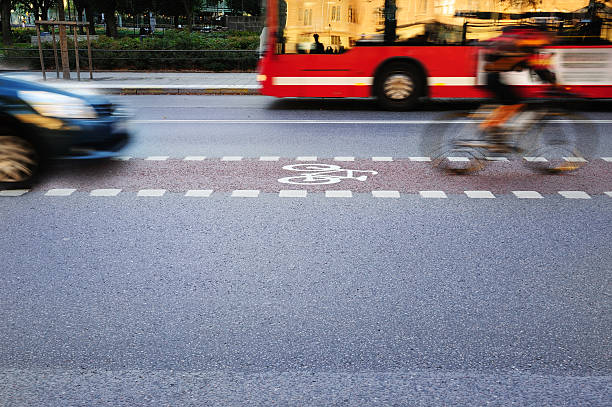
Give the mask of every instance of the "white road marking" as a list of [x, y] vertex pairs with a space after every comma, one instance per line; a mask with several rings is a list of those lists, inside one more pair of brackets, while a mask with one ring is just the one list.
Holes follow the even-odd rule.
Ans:
[[262, 161], [279, 161], [280, 159], [280, 157], [278, 156], [261, 156], [259, 160]]
[[95, 189], [90, 192], [90, 196], [116, 196], [123, 190], [119, 189]]
[[76, 191], [76, 189], [52, 189], [45, 193], [45, 196], [68, 196], [72, 194], [72, 193]]
[[509, 161], [507, 157], [496, 157], [488, 156], [484, 158], [489, 161]]
[[165, 189], [143, 189], [139, 191], [138, 190], [137, 196], [142, 197], [160, 197], [164, 195], [166, 191]]
[[185, 194], [186, 197], [210, 197], [210, 196], [213, 192], [213, 190], [188, 190]]
[[296, 158], [296, 161], [317, 161], [317, 157], [315, 156], [301, 156]]
[[339, 161], [346, 162], [355, 161], [355, 157], [341, 156], [336, 156], [338, 157], [334, 157], [334, 161]]
[[410, 162], [411, 161], [420, 162], [427, 162], [431, 161], [431, 158], [429, 157], [409, 157]]
[[525, 160], [529, 162], [548, 162], [548, 160], [544, 157], [524, 157]]
[[612, 191], [607, 191], [609, 192], [604, 192], [604, 194], [610, 197], [612, 197]]
[[540, 199], [544, 197], [539, 193], [540, 192], [535, 191], [512, 191], [512, 192], [517, 198], [522, 199]]
[[29, 192], [31, 190], [27, 189], [16, 189], [14, 190], [0, 190], [0, 196], [9, 197], [14, 197], [21, 196]]
[[298, 198], [302, 198], [307, 196], [307, 190], [282, 190], [280, 191], [279, 192], [279, 197]]
[[223, 156], [221, 159], [221, 161], [240, 161], [244, 158], [241, 156]]
[[431, 190], [433, 191], [419, 191], [420, 196], [423, 198], [433, 198], [442, 199], [447, 198], [446, 192], [442, 191], [435, 191]]
[[450, 156], [452, 157], [447, 157], [448, 161], [455, 162], [468, 162], [471, 160], [467, 157], [454, 157]]
[[604, 161], [608, 162], [612, 162], [612, 157], [601, 157]]
[[111, 160], [118, 161], [127, 161], [131, 159], [133, 157], [129, 156], [115, 156], [117, 157], [112, 157]]
[[325, 197], [328, 198], [351, 198], [352, 196], [352, 192], [348, 190], [332, 190], [328, 191], [325, 191]]
[[260, 191], [258, 190], [234, 190], [231, 195], [233, 197], [258, 198]]
[[559, 191], [557, 192], [565, 198], [572, 199], [591, 199], [590, 195], [583, 191]]
[[400, 194], [399, 191], [382, 190], [378, 190], [376, 191], [372, 191], [372, 193], [373, 197], [380, 198], [400, 198]]
[[582, 157], [563, 157], [564, 160], [568, 162], [587, 162], [587, 160]]
[[184, 161], [202, 161], [206, 159], [206, 157], [204, 156], [186, 156], [184, 159]]
[[393, 158], [391, 157], [384, 157], [380, 156], [378, 157], [372, 157], [373, 162], [374, 161], [389, 162], [393, 161]]
[[481, 199], [485, 199], [496, 198], [494, 197], [496, 196], [489, 191], [480, 190], [476, 191], [464, 191], [464, 193], [470, 198]]
[[169, 156], [150, 156], [146, 158], [145, 159], [145, 160], [150, 161], [164, 161], [168, 160]]

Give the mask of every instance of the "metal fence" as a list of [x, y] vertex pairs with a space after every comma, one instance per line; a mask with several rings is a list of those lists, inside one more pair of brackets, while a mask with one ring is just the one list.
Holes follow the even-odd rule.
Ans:
[[[92, 49], [93, 70], [131, 69], [146, 70], [199, 70], [220, 72], [229, 71], [256, 71], [258, 56], [256, 50], [158, 50], [140, 49], [120, 50]], [[40, 69], [40, 62], [38, 49], [18, 48], [0, 48], [0, 69]], [[49, 70], [55, 70], [53, 49], [43, 49], [45, 67]], [[87, 49], [79, 50], [79, 62], [82, 68], [87, 70]], [[69, 50], [71, 69], [75, 63], [74, 50]]]

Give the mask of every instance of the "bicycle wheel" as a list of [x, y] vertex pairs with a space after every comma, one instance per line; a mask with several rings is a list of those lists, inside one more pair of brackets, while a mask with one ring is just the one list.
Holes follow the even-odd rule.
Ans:
[[289, 165], [282, 167], [284, 170], [306, 172], [332, 171], [340, 170], [342, 168], [337, 165], [318, 163], [304, 163], [302, 164], [295, 164]]
[[596, 150], [598, 142], [597, 129], [584, 118], [576, 114], [563, 112], [561, 113], [547, 114], [539, 123], [533, 126], [525, 133], [524, 138], [520, 144], [524, 152], [524, 164], [532, 170], [549, 173], [562, 173], [576, 170], [584, 166], [593, 156]]
[[486, 161], [483, 151], [485, 144], [478, 126], [479, 122], [473, 119], [471, 113], [462, 112], [446, 115], [439, 118], [436, 123], [427, 126], [422, 137], [421, 146], [422, 155], [430, 157], [434, 168], [450, 173], [463, 174], [475, 172], [485, 167]]
[[298, 185], [319, 185], [334, 184], [340, 182], [342, 178], [329, 176], [312, 174], [307, 174], [309, 175], [288, 177], [278, 179], [278, 182], [282, 183]]

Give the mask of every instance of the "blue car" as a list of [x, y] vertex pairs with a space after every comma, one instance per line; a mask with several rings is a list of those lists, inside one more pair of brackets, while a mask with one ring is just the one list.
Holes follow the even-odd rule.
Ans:
[[127, 127], [128, 111], [99, 95], [81, 95], [38, 84], [0, 76], [0, 189], [23, 188], [29, 187], [46, 161], [51, 158], [73, 158], [80, 159], [109, 157], [114, 155], [127, 144], [130, 137]]

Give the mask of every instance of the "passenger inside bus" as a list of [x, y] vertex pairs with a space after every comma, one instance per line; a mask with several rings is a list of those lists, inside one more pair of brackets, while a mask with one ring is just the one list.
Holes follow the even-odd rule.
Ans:
[[313, 54], [321, 54], [325, 53], [325, 49], [323, 44], [319, 41], [319, 35], [315, 33], [313, 36], [315, 41], [312, 45], [310, 53]]

